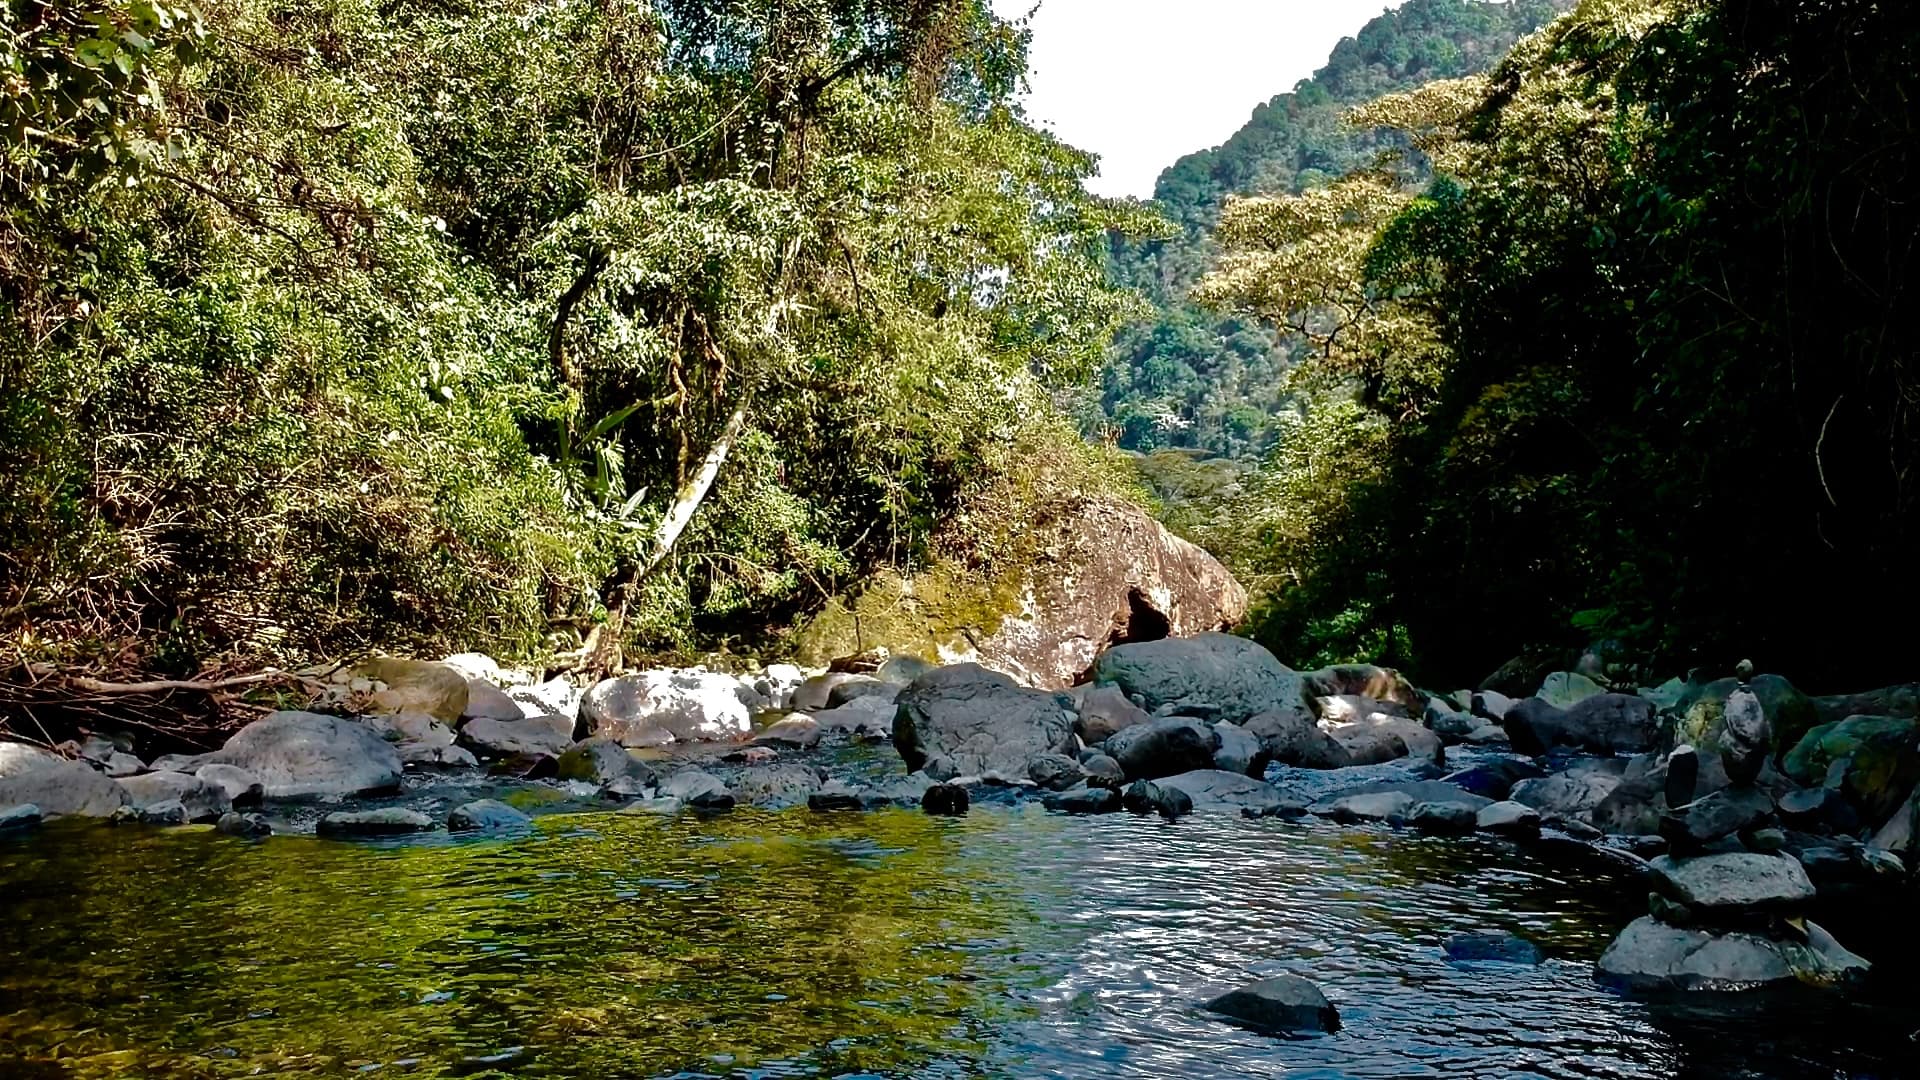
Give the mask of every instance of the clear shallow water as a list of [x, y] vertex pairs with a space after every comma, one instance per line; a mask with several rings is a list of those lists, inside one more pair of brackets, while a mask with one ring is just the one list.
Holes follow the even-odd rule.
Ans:
[[[1916, 1075], [1920, 1002], [1865, 1003], [1804, 996], [1652, 1002], [1622, 998], [1593, 983], [1591, 961], [1644, 905], [1644, 891], [1617, 866], [1591, 857], [1560, 866], [1491, 839], [1434, 840], [1381, 830], [1203, 815], [1173, 823], [1127, 817], [1067, 818], [1028, 808], [985, 808], [955, 822], [906, 811], [836, 815], [742, 812], [710, 819], [596, 815], [543, 817], [533, 838], [373, 847], [282, 836], [252, 845], [203, 832], [58, 828], [0, 846], [0, 1076], [183, 1077], [405, 1075], [852, 1077], [1811, 1077]], [[1312, 977], [1339, 1007], [1345, 1027], [1337, 1036], [1284, 1042], [1231, 1027], [1197, 1009], [1196, 1002], [1250, 978], [1283, 971]], [[1545, 947], [1543, 967], [1447, 963], [1440, 944], [1460, 931], [1515, 931]], [[465, 1058], [526, 1048], [497, 1074]]]

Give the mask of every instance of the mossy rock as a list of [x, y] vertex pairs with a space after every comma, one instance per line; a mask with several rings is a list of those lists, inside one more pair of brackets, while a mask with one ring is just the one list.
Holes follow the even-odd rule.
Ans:
[[1890, 717], [1856, 716], [1840, 722], [1816, 726], [1785, 756], [1782, 766], [1786, 774], [1803, 785], [1817, 786], [1825, 782], [1834, 761], [1846, 761], [1841, 788], [1868, 821], [1884, 821], [1920, 781], [1920, 720]]
[[[1764, 674], [1753, 677], [1749, 686], [1759, 700], [1772, 732], [1772, 746], [1776, 757], [1786, 754], [1800, 744], [1807, 732], [1820, 723], [1820, 717], [1813, 701], [1782, 676]], [[1703, 750], [1718, 751], [1720, 747], [1721, 720], [1726, 700], [1740, 684], [1734, 677], [1687, 685], [1672, 710], [1681, 717], [1675, 727], [1675, 741], [1689, 743]]]
[[852, 600], [838, 597], [828, 603], [795, 638], [796, 660], [803, 665], [823, 667], [834, 659], [883, 646], [894, 657], [908, 656], [934, 665], [971, 656], [974, 641], [993, 634], [1007, 617], [1022, 609], [1019, 582], [967, 579], [942, 566], [910, 578], [889, 572], [877, 573]]

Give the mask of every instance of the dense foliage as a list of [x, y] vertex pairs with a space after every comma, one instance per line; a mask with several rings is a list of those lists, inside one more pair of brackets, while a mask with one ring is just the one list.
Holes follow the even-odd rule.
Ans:
[[1920, 142], [1914, 136], [1920, 29], [1906, 9], [1864, 0], [1586, 0], [1485, 78], [1440, 84], [1361, 109], [1357, 123], [1394, 125], [1430, 154], [1440, 177], [1417, 193], [1362, 174], [1306, 196], [1248, 200], [1227, 209], [1219, 234], [1234, 252], [1201, 292], [1218, 305], [1288, 323], [1328, 346], [1302, 353], [1312, 406], [1235, 514], [1238, 547], [1263, 574], [1271, 597], [1257, 630], [1292, 655], [1376, 655], [1411, 664], [1436, 681], [1476, 678], [1527, 645], [1613, 640], [1625, 656], [1655, 666], [1726, 665], [1743, 654], [1808, 681], [1873, 685], [1915, 675], [1916, 534], [1916, 385], [1911, 299]]
[[1374, 19], [1336, 47], [1324, 69], [1255, 109], [1249, 122], [1221, 146], [1185, 156], [1165, 171], [1156, 185], [1155, 202], [1178, 228], [1169, 237], [1116, 244], [1113, 261], [1118, 279], [1138, 288], [1157, 305], [1153, 319], [1131, 324], [1118, 338], [1096, 389], [1077, 406], [1084, 427], [1130, 449], [1191, 448], [1226, 457], [1257, 458], [1267, 450], [1292, 399], [1283, 377], [1300, 343], [1257, 319], [1196, 308], [1185, 294], [1214, 264], [1220, 249], [1210, 233], [1228, 196], [1258, 193], [1298, 193], [1372, 164], [1380, 153], [1406, 145], [1393, 129], [1349, 126], [1342, 118], [1347, 109], [1385, 94], [1486, 70], [1498, 61], [1517, 39], [1543, 25], [1572, 0], [1410, 0]]
[[575, 646], [597, 626], [644, 646], [683, 647], [776, 626], [874, 562], [912, 562], [956, 509], [1064, 444], [1047, 391], [1089, 374], [1129, 301], [1102, 276], [1106, 237], [1138, 226], [1139, 213], [1085, 195], [1092, 160], [1024, 124], [1013, 103], [1026, 56], [1024, 33], [971, 0], [695, 3], [684, 0], [209, 0], [197, 9], [143, 0], [7, 0], [0, 32], [0, 343], [0, 625], [16, 653], [56, 657], [125, 650], [131, 664], [184, 668], [215, 660], [439, 641], [520, 653]]

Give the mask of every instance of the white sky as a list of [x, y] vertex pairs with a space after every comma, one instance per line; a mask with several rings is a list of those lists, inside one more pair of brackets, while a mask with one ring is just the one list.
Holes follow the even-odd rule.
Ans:
[[[1056, 0], [1038, 0], [1031, 59], [1029, 115], [1070, 144], [1101, 155], [1101, 173], [1089, 186], [1099, 194], [1150, 197], [1158, 173], [1186, 153], [1219, 145], [1248, 120], [1254, 107], [1287, 90], [1325, 64], [1333, 45], [1400, 0]], [[1025, 17], [1037, 0], [992, 0], [996, 12], [1007, 19]]]

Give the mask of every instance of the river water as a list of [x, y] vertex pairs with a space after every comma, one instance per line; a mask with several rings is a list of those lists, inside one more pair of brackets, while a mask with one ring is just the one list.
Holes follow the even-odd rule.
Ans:
[[[1203, 814], [1171, 823], [1122, 815], [1085, 819], [1006, 805], [950, 821], [903, 809], [861, 814], [741, 811], [710, 818], [595, 814], [542, 816], [532, 837], [370, 846], [283, 835], [252, 844], [202, 831], [56, 827], [0, 845], [0, 1077], [459, 1076], [575, 1077], [1286, 1077], [1813, 1077], [1910, 1075], [1920, 1068], [1920, 1002], [1806, 995], [1635, 1001], [1595, 984], [1591, 961], [1644, 905], [1644, 891], [1618, 863], [1570, 855], [1564, 864], [1489, 838], [1429, 839], [1387, 830]], [[1231, 1027], [1195, 1004], [1249, 978], [1285, 972], [1311, 977], [1339, 1007], [1345, 1027], [1333, 1037], [1282, 1041]], [[1547, 950], [1543, 966], [1449, 963], [1440, 946], [1451, 934], [1517, 932]]]

